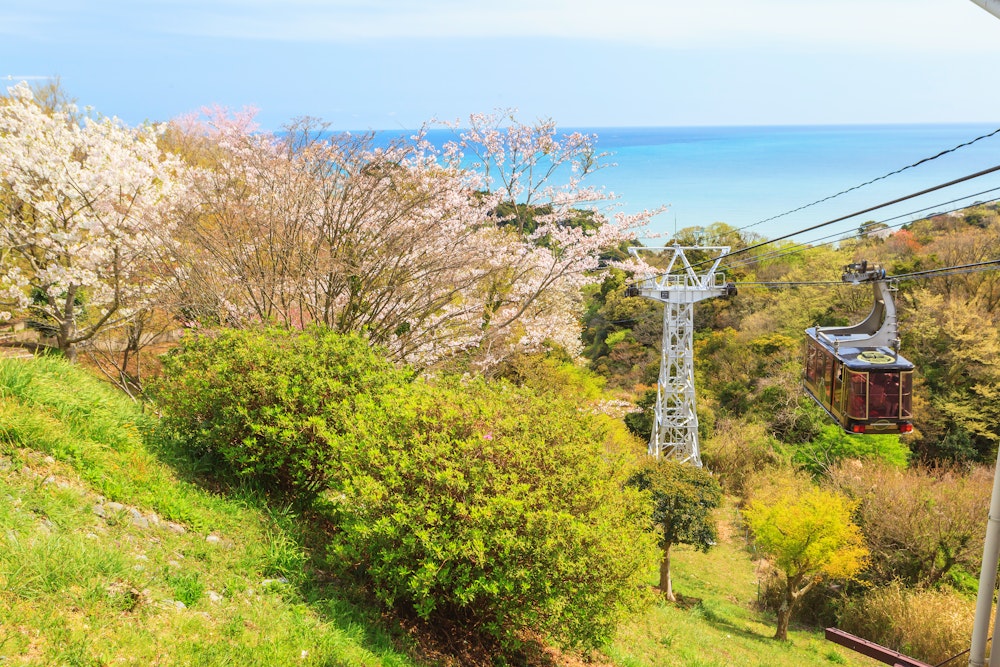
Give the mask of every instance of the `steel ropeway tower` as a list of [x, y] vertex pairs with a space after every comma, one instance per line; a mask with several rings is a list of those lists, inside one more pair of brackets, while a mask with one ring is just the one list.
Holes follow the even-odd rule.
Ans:
[[[729, 251], [729, 247], [720, 246], [700, 247], [674, 245], [660, 248], [630, 248], [630, 252], [637, 257], [642, 253], [659, 253], [659, 264], [663, 264], [662, 273], [639, 280], [627, 289], [627, 294], [660, 302], [664, 305], [661, 357], [653, 426], [649, 444], [649, 454], [654, 457], [666, 456], [698, 466], [702, 465], [698, 442], [698, 420], [696, 410], [693, 355], [694, 304], [705, 299], [735, 294], [735, 285], [725, 282], [723, 274], [717, 272], [720, 261]], [[684, 251], [697, 251], [711, 258], [691, 264]]]

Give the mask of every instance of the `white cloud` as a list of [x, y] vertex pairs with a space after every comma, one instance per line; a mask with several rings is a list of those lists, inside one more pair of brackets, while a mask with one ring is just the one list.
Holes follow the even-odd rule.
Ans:
[[1000, 21], [968, 0], [846, 0], [821, 3], [814, 0], [503, 0], [234, 0], [105, 0], [87, 5], [72, 0], [7, 0], [0, 12], [0, 34], [48, 36], [57, 31], [70, 36], [83, 25], [115, 31], [123, 26], [139, 34], [154, 29], [171, 34], [259, 40], [335, 42], [402, 39], [575, 38], [586, 40], [611, 40], [636, 45], [679, 49], [788, 47], [795, 50], [892, 49], [931, 52], [995, 52], [1000, 50]]
[[979, 51], [1000, 49], [1000, 22], [970, 2], [947, 0], [840, 0], [834, 4], [796, 0], [715, 0], [697, 3], [686, 0], [508, 0], [502, 3], [479, 0], [376, 0], [369, 2], [345, 0], [240, 0], [193, 3], [162, 0], [157, 6], [164, 11], [160, 24], [177, 33], [252, 39], [334, 41], [419, 38], [425, 39], [542, 37], [624, 41], [634, 44], [674, 48], [773, 46], [792, 45], [798, 48], [851, 48]]

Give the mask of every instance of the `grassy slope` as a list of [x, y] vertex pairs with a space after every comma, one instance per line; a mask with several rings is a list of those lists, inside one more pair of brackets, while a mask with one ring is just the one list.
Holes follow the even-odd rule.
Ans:
[[79, 371], [58, 361], [42, 359], [30, 362], [0, 360], [0, 621], [0, 661], [5, 664], [272, 665], [413, 665], [364, 611], [355, 608], [303, 571], [305, 557], [296, 537], [294, 515], [265, 510], [250, 498], [220, 497], [186, 481], [145, 447], [140, 431], [149, 423], [134, 406]]
[[700, 553], [688, 547], [674, 548], [672, 560], [674, 590], [685, 599], [682, 605], [662, 604], [654, 608], [639, 621], [622, 630], [610, 653], [619, 664], [629, 667], [647, 666], [666, 667], [797, 667], [829, 665], [849, 665], [867, 667], [881, 664], [826, 641], [822, 632], [812, 629], [794, 629], [789, 632], [790, 641], [785, 645], [772, 639], [775, 629], [773, 617], [752, 610], [757, 596], [757, 577], [740, 535], [727, 530], [735, 521], [735, 511], [729, 506], [720, 512], [720, 543], [707, 553]]
[[[405, 636], [389, 637], [375, 613], [353, 605], [309, 570], [294, 514], [267, 509], [252, 498], [215, 495], [186, 480], [184, 462], [172, 458], [168, 447], [152, 453], [141, 434], [151, 423], [133, 405], [82, 372], [56, 360], [0, 360], [0, 627], [0, 661], [5, 664], [274, 665], [416, 665]], [[661, 604], [624, 629], [609, 654], [619, 665], [750, 666], [774, 667], [837, 664], [872, 665], [824, 641], [818, 632], [794, 631], [789, 646], [772, 641], [773, 626], [749, 607], [756, 595], [756, 577], [742, 545], [726, 540], [706, 555], [680, 548], [675, 555], [675, 589], [702, 602], [685, 608]], [[136, 514], [151, 525], [137, 525]]]

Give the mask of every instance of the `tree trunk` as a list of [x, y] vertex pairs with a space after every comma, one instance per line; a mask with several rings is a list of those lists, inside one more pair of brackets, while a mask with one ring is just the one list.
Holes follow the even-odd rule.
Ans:
[[71, 341], [76, 332], [74, 306], [75, 308], [75, 295], [77, 290], [75, 285], [71, 285], [67, 291], [60, 315], [57, 342], [60, 350], [69, 362], [75, 362], [77, 354], [76, 345]]
[[660, 566], [660, 571], [659, 588], [663, 593], [667, 600], [672, 602], [676, 602], [676, 598], [672, 590], [672, 583], [670, 573], [670, 546], [669, 544], [663, 548], [663, 554]]
[[796, 576], [787, 579], [780, 606], [777, 612], [777, 628], [774, 638], [781, 641], [788, 641], [787, 634], [793, 607], [797, 599], [796, 590], [801, 580], [801, 576]]
[[792, 609], [791, 603], [786, 595], [783, 597], [782, 602], [777, 612], [777, 628], [774, 638], [781, 641], [788, 641], [787, 633]]
[[75, 362], [77, 357], [77, 345], [70, 341], [74, 333], [72, 321], [65, 321], [60, 323], [58, 331], [56, 335], [56, 341], [59, 349], [67, 360], [71, 362]]
[[777, 612], [777, 628], [774, 638], [783, 641], [788, 641], [787, 633], [790, 620], [793, 609], [798, 600], [806, 594], [819, 581], [818, 577], [810, 580], [804, 586], [800, 586], [805, 575], [801, 573], [785, 581], [786, 585], [781, 604]]

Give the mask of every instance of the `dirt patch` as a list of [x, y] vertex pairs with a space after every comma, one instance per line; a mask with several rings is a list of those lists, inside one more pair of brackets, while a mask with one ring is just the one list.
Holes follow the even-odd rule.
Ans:
[[746, 544], [746, 529], [737, 507], [738, 498], [727, 497], [722, 506], [716, 510], [715, 515], [717, 530], [717, 538], [720, 543], [729, 543]]

